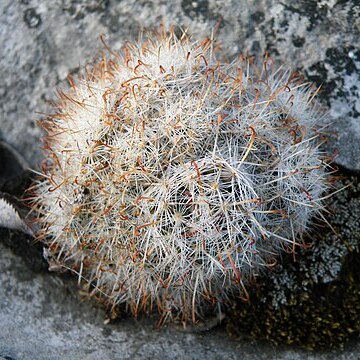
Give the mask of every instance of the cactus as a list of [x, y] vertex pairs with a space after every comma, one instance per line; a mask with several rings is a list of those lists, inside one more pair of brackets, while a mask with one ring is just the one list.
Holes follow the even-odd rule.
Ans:
[[327, 187], [327, 164], [320, 148], [319, 124], [323, 115], [314, 99], [316, 91], [298, 75], [281, 67], [277, 68], [267, 55], [261, 62], [252, 57], [239, 56], [234, 62], [219, 61], [214, 40], [193, 41], [185, 33], [178, 39], [173, 32], [159, 30], [152, 36], [127, 45], [120, 54], [111, 52], [75, 81], [70, 79], [71, 88], [67, 92], [59, 91], [54, 113], [41, 122], [47, 134], [44, 145], [47, 158], [42, 164], [43, 173], [33, 186], [33, 205], [42, 228], [38, 236], [46, 245], [51, 256], [64, 266], [77, 273], [80, 281], [91, 286], [91, 294], [103, 299], [113, 307], [124, 303], [135, 315], [156, 305], [164, 321], [179, 315], [183, 320], [195, 320], [206, 304], [222, 304], [234, 293], [246, 297], [246, 282], [273, 264], [281, 251], [294, 251], [309, 228], [311, 218], [321, 214], [323, 194]]

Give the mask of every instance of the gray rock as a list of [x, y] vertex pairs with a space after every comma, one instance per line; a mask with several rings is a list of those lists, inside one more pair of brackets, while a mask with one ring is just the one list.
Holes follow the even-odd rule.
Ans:
[[279, 2], [272, 0], [223, 1], [207, 0], [157, 1], [139, 0], [126, 0], [119, 2], [107, 0], [56, 0], [49, 2], [38, 0], [17, 1], [3, 0], [0, 4], [0, 46], [2, 50], [0, 74], [2, 80], [0, 86], [1, 136], [20, 150], [34, 167], [42, 157], [39, 148], [41, 133], [35, 122], [40, 116], [35, 112], [46, 112], [48, 108], [46, 101], [53, 99], [56, 87], [66, 87], [66, 76], [70, 73], [76, 73], [102, 51], [103, 47], [99, 39], [100, 33], [108, 34], [107, 42], [117, 50], [126, 39], [136, 39], [139, 29], [157, 26], [162, 22], [166, 25], [175, 24], [185, 28], [189, 27], [192, 33], [200, 36], [209, 35], [219, 20], [220, 28], [217, 36], [227, 57], [231, 58], [240, 52], [259, 54], [266, 50], [277, 60], [304, 72], [306, 77], [323, 87], [320, 97], [329, 111], [328, 121], [332, 123], [329, 130], [338, 133], [338, 139], [331, 145], [330, 150], [339, 149], [338, 163], [350, 169], [360, 169], [360, 151], [357, 145], [360, 139], [360, 111], [359, 90], [360, 46], [358, 41], [360, 33], [360, 6], [357, 0], [342, 1], [330, 0], [326, 1], [308, 0]]
[[154, 319], [144, 319], [136, 321], [130, 318], [112, 324], [104, 325], [105, 314], [101, 309], [93, 307], [89, 302], [80, 300], [74, 282], [64, 281], [56, 275], [45, 273], [34, 273], [25, 265], [23, 261], [0, 243], [0, 282], [1, 286], [0, 297], [0, 359], [55, 360], [70, 359], [74, 360], [107, 359], [244, 359], [265, 360], [277, 359], [281, 360], [320, 359], [357, 359], [357, 353], [360, 349], [360, 344], [344, 352], [319, 355], [288, 349], [276, 349], [262, 343], [239, 340], [230, 340], [224, 333], [224, 328], [215, 329], [202, 333], [182, 332], [171, 326], [158, 331], [154, 327]]

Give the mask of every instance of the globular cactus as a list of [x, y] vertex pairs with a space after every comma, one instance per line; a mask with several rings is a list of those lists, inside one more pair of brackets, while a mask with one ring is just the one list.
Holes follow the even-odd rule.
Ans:
[[184, 34], [179, 39], [171, 32], [160, 30], [147, 39], [126, 46], [121, 55], [111, 52], [110, 59], [103, 58], [75, 82], [70, 80], [71, 90], [59, 93], [55, 112], [43, 121], [47, 159], [43, 164], [43, 175], [34, 186], [34, 205], [43, 230], [39, 236], [52, 256], [64, 266], [76, 272], [80, 279], [91, 285], [92, 293], [114, 306], [124, 303], [136, 314], [157, 305], [164, 321], [176, 315], [194, 320], [204, 304], [222, 304], [234, 291], [246, 296], [245, 283], [273, 263], [281, 250], [293, 251], [309, 227], [309, 220], [321, 211], [323, 193], [327, 188], [327, 174], [317, 129], [321, 116], [314, 98], [316, 91], [291, 71], [276, 67], [268, 56], [260, 63], [253, 58], [242, 56], [230, 63], [217, 59], [214, 40], [194, 41]]

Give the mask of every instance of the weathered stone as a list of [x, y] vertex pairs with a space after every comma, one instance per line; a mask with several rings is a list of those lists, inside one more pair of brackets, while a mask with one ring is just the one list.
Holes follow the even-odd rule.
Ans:
[[117, 50], [125, 40], [137, 38], [139, 29], [157, 27], [162, 21], [165, 25], [174, 24], [190, 29], [192, 34], [209, 35], [219, 21], [221, 27], [216, 35], [227, 57], [231, 58], [240, 52], [260, 54], [266, 50], [277, 60], [304, 72], [307, 78], [322, 86], [322, 90], [319, 96], [329, 110], [330, 131], [337, 131], [338, 137], [331, 149], [339, 148], [340, 154], [336, 161], [350, 169], [360, 169], [360, 149], [356, 145], [360, 138], [360, 109], [359, 102], [360, 47], [358, 40], [360, 33], [360, 6], [357, 1], [318, 1], [314, 0], [281, 2], [270, 0], [262, 0], [218, 2], [214, 0], [204, 1], [139, 1], [129, 0], [118, 2], [112, 1], [59, 0], [45, 3], [40, 0], [16, 2], [5, 0], [0, 3], [1, 16], [0, 21], [1, 46], [2, 52], [0, 75], [3, 80], [0, 86], [1, 108], [1, 136], [25, 153], [28, 160], [35, 166], [41, 157], [39, 148], [40, 132], [34, 121], [40, 117], [35, 112], [47, 111], [46, 101], [54, 98], [54, 88], [66, 86], [65, 77], [70, 73], [75, 73], [103, 49], [99, 36], [103, 33], [108, 34], [108, 43]]
[[33, 272], [24, 264], [23, 260], [14, 254], [0, 242], [0, 281], [1, 285], [0, 298], [0, 359], [54, 360], [71, 359], [191, 359], [245, 359], [263, 360], [274, 359], [284, 360], [317, 359], [355, 359], [359, 346], [351, 348], [340, 354], [338, 352], [315, 356], [310, 353], [288, 349], [275, 349], [266, 344], [241, 340], [230, 340], [224, 332], [223, 326], [204, 333], [191, 333], [177, 330], [172, 325], [159, 331], [154, 328], [154, 319], [140, 319], [136, 321], [131, 318], [120, 320], [113, 324], [104, 324], [104, 312], [87, 301], [80, 301], [74, 282], [69, 279], [62, 280], [59, 276], [43, 272]]

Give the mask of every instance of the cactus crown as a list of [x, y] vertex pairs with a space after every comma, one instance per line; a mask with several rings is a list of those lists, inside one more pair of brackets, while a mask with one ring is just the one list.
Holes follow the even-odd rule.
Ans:
[[322, 194], [327, 187], [325, 167], [319, 147], [319, 137], [316, 128], [320, 118], [312, 87], [290, 71], [276, 68], [268, 56], [259, 64], [254, 58], [241, 56], [231, 63], [220, 62], [215, 55], [213, 40], [193, 41], [185, 35], [178, 39], [173, 33], [160, 30], [150, 38], [126, 46], [121, 55], [112, 53], [111, 59], [103, 58], [75, 82], [70, 80], [71, 90], [59, 93], [55, 112], [43, 121], [47, 159], [43, 164], [43, 176], [35, 185], [34, 205], [42, 225], [41, 237], [54, 257], [92, 285], [92, 293], [105, 298], [112, 306], [125, 302], [135, 314], [156, 304], [164, 319], [179, 313], [184, 319], [195, 318], [202, 304], [224, 302], [233, 290], [246, 295], [244, 284], [261, 269], [270, 265], [281, 250], [293, 251], [308, 228], [310, 218], [321, 211]]

